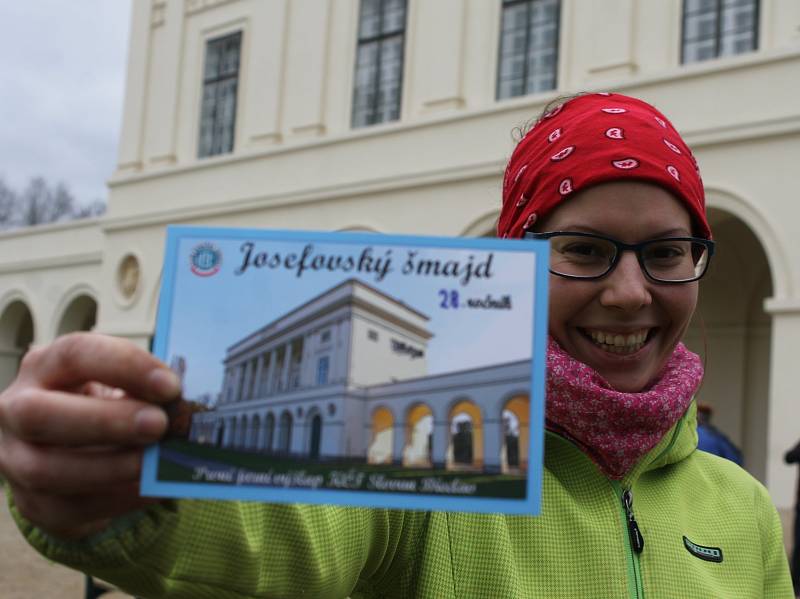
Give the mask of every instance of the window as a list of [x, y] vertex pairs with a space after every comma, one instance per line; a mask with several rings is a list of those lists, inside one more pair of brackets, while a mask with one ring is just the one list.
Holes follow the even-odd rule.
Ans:
[[317, 370], [317, 385], [323, 385], [328, 383], [329, 369], [329, 356], [325, 356], [318, 359]]
[[370, 329], [368, 331], [368, 339], [372, 341], [378, 341], [378, 333], [376, 330]]
[[331, 330], [327, 330], [322, 332], [321, 337], [321, 342], [323, 343], [327, 343], [331, 341]]
[[738, 54], [755, 50], [757, 46], [757, 38], [759, 5], [757, 0], [684, 0], [683, 11], [682, 52], [682, 63], [689, 63]]
[[393, 121], [399, 119], [401, 92], [406, 12], [406, 0], [362, 0], [360, 8], [357, 56], [356, 60], [352, 121], [352, 127], [361, 127], [383, 122]]
[[557, 77], [560, 0], [503, 0], [498, 75], [497, 98], [501, 99], [552, 90], [556, 87]]
[[198, 157], [204, 157], [227, 153], [233, 151], [241, 40], [242, 36], [241, 31], [233, 34], [207, 41], [203, 80], [203, 93], [201, 113]]

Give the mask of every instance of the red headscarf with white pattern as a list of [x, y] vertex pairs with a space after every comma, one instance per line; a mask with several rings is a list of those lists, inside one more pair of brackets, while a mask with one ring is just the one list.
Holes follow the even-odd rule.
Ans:
[[625, 95], [598, 93], [575, 97], [547, 112], [517, 145], [506, 168], [503, 186], [503, 203], [497, 229], [498, 237], [517, 238], [571, 195], [598, 183], [628, 179], [651, 182], [666, 189], [683, 202], [692, 217], [696, 235], [711, 239], [711, 232], [706, 218], [703, 186], [697, 164], [689, 148], [665, 116], [648, 103]]

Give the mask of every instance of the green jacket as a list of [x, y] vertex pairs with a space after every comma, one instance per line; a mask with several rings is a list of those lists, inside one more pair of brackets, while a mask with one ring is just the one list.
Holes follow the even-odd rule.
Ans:
[[[14, 514], [27, 539], [46, 556], [112, 582], [138, 596], [202, 599], [265, 597], [531, 597], [575, 599], [666, 598], [793, 599], [778, 516], [765, 489], [735, 464], [696, 450], [694, 406], [621, 484], [610, 483], [574, 445], [554, 435], [547, 435], [542, 516], [531, 517], [222, 502], [179, 501], [120, 520], [111, 529], [85, 542], [58, 542]], [[622, 496], [623, 488], [633, 491], [633, 514], [645, 543], [640, 554], [633, 552]]]

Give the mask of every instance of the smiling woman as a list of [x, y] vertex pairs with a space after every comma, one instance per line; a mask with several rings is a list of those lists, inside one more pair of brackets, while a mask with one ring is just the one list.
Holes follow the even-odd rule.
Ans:
[[[16, 382], [0, 398], [0, 471], [10, 480], [14, 495], [13, 512], [29, 541], [47, 556], [104, 578], [141, 597], [551, 597], [704, 597], [789, 599], [793, 596], [779, 519], [765, 489], [737, 465], [697, 450], [695, 393], [704, 375], [700, 359], [680, 343], [698, 300], [699, 282], [713, 253], [702, 182], [689, 148], [663, 114], [645, 102], [615, 93], [579, 96], [547, 112], [516, 147], [505, 172], [499, 237], [551, 239], [550, 307], [542, 510], [539, 517], [200, 501], [150, 503], [137, 496], [138, 455], [129, 448], [156, 439], [164, 431], [163, 413], [131, 398], [165, 401], [178, 395], [179, 385], [153, 357], [124, 341], [98, 336], [71, 337], [29, 352]], [[516, 395], [502, 402], [505, 423], [491, 422], [466, 398], [450, 407], [448, 460], [466, 473], [484, 459], [484, 440], [503, 429], [506, 472], [529, 459], [523, 450], [528, 424], [515, 409], [528, 398]], [[385, 446], [404, 446], [404, 460], [423, 466], [429, 459], [431, 426], [442, 426], [417, 409], [404, 432], [379, 413], [373, 414], [373, 459], [382, 460]], [[108, 403], [93, 396], [103, 385], [78, 386], [82, 381], [101, 381], [129, 392]], [[461, 483], [430, 477], [422, 482], [432, 489]], [[484, 349], [472, 330], [471, 352]], [[280, 446], [290, 447], [282, 425]]]

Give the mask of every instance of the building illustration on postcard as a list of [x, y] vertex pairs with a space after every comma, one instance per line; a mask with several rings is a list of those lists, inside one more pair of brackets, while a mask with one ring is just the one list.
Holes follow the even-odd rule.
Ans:
[[[428, 372], [429, 316], [400, 300], [353, 277], [336, 285], [234, 342], [223, 352], [224, 376], [218, 396], [204, 399], [212, 407], [193, 413], [189, 439], [198, 445], [314, 462], [338, 461], [469, 472], [525, 474], [528, 464], [531, 360], [496, 363], [486, 355], [487, 366], [434, 374]], [[170, 361], [183, 372], [192, 367], [178, 355]]]

